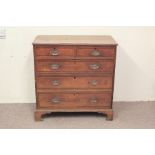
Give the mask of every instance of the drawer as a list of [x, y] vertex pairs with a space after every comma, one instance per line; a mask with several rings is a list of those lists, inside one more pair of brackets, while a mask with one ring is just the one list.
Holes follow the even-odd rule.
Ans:
[[64, 77], [60, 77], [54, 76], [56, 77], [37, 77], [37, 88], [42, 89], [47, 88], [52, 89], [62, 88], [83, 89], [81, 88], [85, 89], [90, 88], [112, 89], [112, 80], [113, 80], [112, 76], [96, 77]]
[[86, 107], [110, 107], [111, 105], [111, 93], [109, 92], [106, 92], [102, 93], [87, 93], [89, 94], [83, 93], [79, 93], [81, 94], [75, 93], [52, 93], [38, 94], [38, 103], [39, 107], [44, 108], [69, 108]]
[[38, 72], [49, 72], [53, 73], [60, 72], [85, 72], [91, 72], [108, 73], [112, 73], [114, 69], [114, 62], [111, 60], [106, 60], [102, 61], [37, 61], [36, 66]]
[[108, 46], [102, 47], [91, 47], [87, 46], [89, 47], [79, 47], [77, 50], [77, 56], [80, 57], [93, 57], [91, 58], [95, 57], [93, 58], [100, 57], [115, 57], [115, 47], [106, 47]]
[[75, 48], [72, 46], [57, 46], [59, 47], [51, 46], [39, 46], [35, 47], [35, 52], [36, 56], [47, 56], [55, 58], [62, 57], [74, 57], [75, 55]]

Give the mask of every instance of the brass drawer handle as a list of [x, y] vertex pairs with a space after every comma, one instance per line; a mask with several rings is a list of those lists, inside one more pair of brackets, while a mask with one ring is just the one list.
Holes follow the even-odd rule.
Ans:
[[53, 80], [52, 83], [53, 86], [57, 86], [60, 85], [60, 81], [58, 80]]
[[98, 64], [91, 64], [90, 67], [91, 69], [95, 70], [100, 68], [100, 65]]
[[98, 103], [98, 99], [94, 97], [90, 99], [90, 103], [94, 103], [92, 104], [97, 103]]
[[59, 52], [55, 49], [51, 51], [50, 50], [50, 55], [53, 56], [58, 56], [59, 54]]
[[61, 102], [60, 98], [56, 97], [54, 97], [51, 101], [51, 102], [56, 104]]
[[100, 51], [95, 50], [91, 52], [91, 56], [100, 56], [101, 55]]
[[61, 65], [59, 64], [53, 64], [52, 63], [51, 68], [57, 70], [55, 69], [59, 69]]
[[91, 83], [91, 85], [95, 86], [99, 83], [98, 82], [97, 80], [93, 80], [89, 83]]

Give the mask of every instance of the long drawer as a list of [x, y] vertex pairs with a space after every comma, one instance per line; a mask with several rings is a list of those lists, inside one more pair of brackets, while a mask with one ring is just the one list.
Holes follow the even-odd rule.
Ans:
[[81, 94], [76, 93], [72, 92], [74, 93], [39, 93], [38, 96], [38, 103], [39, 107], [44, 108], [68, 108], [85, 107], [110, 107], [111, 105], [111, 92], [97, 93], [79, 93]]
[[61, 88], [65, 89], [74, 88], [81, 89], [83, 88], [87, 89], [91, 88], [100, 89], [100, 88], [105, 89], [112, 89], [112, 76], [94, 77], [87, 77], [89, 76], [84, 77], [80, 76], [74, 77], [65, 77], [55, 76], [53, 77], [37, 77], [37, 88], [42, 89], [46, 88], [53, 89]]
[[38, 61], [36, 62], [36, 66], [37, 72], [48, 72], [52, 73], [61, 72], [92, 72], [109, 73], [113, 73], [114, 67], [114, 61], [110, 60], [97, 60], [91, 61], [93, 60], [85, 61], [69, 61], [65, 60], [61, 61], [52, 61], [46, 60], [48, 61]]

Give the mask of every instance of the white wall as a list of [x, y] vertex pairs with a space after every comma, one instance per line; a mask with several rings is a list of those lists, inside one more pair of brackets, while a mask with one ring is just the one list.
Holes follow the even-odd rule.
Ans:
[[32, 46], [32, 42], [36, 35], [43, 34], [51, 34], [82, 35], [112, 35], [119, 44], [118, 48], [116, 68], [114, 99], [116, 101], [132, 101], [151, 100], [155, 100], [155, 27], [6, 27], [6, 39], [0, 39], [0, 99], [0, 103], [30, 103], [35, 102], [34, 78], [33, 59]]

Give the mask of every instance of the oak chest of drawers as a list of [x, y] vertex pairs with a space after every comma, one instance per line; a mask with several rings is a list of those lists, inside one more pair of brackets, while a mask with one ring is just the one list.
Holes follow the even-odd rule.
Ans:
[[108, 120], [113, 120], [112, 100], [113, 102], [114, 75], [115, 71], [116, 51], [117, 44], [111, 36], [59, 36], [42, 35], [37, 36], [33, 43], [35, 70], [36, 101], [35, 121], [38, 121], [42, 119], [42, 115], [47, 113], [54, 112], [96, 112], [106, 114]]

